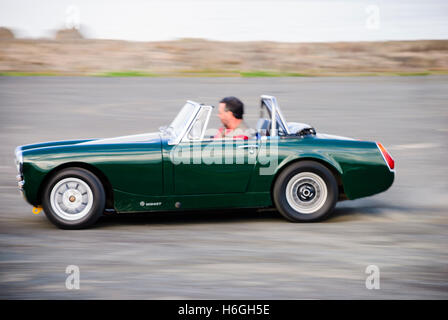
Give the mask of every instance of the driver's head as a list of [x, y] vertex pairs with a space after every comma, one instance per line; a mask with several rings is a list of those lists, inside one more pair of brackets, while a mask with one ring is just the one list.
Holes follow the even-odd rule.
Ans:
[[244, 105], [237, 97], [229, 96], [231, 97], [226, 97], [221, 100], [219, 104], [218, 112], [218, 116], [223, 124], [226, 128], [232, 127], [232, 123], [239, 122], [243, 119], [244, 109]]

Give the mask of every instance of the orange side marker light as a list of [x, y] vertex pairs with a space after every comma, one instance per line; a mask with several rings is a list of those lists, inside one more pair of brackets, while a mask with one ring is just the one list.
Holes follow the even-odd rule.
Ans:
[[36, 206], [38, 207], [33, 207], [32, 211], [34, 215], [35, 214], [39, 214], [42, 210], [42, 207], [40, 206]]

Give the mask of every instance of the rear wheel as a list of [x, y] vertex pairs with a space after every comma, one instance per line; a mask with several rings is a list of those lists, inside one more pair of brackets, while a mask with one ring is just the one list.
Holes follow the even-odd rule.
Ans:
[[326, 167], [318, 162], [308, 161], [301, 161], [290, 166], [281, 173], [275, 183], [273, 190], [273, 197], [275, 205], [281, 214], [287, 219], [294, 222], [301, 221], [315, 221], [323, 219], [332, 212], [336, 204], [338, 197], [338, 187], [337, 182], [332, 172]]
[[99, 217], [103, 214], [105, 207], [105, 191], [99, 179], [89, 171], [81, 168], [68, 168], [57, 173], [49, 180], [43, 194], [42, 205], [47, 218], [54, 224], [59, 227], [65, 229], [78, 229], [85, 228], [96, 222]]

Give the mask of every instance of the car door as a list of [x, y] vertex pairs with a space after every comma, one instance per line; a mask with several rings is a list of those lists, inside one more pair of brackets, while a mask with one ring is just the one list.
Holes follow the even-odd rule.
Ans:
[[175, 194], [183, 195], [192, 194], [209, 194], [240, 193], [245, 192], [255, 165], [258, 148], [258, 141], [254, 139], [246, 140], [242, 140], [221, 139], [214, 141], [204, 141], [189, 143], [182, 142], [176, 147], [179, 154], [182, 154], [182, 161], [174, 165], [174, 188]]
[[174, 193], [180, 195], [207, 194], [242, 193], [246, 191], [253, 171], [255, 166], [258, 149], [258, 141], [255, 137], [247, 140], [239, 139], [212, 139], [208, 138], [204, 139], [204, 133], [206, 126], [208, 120], [204, 120], [210, 114], [203, 113], [198, 115], [196, 123], [192, 125], [190, 131], [180, 143], [173, 148], [172, 157], [174, 177]]

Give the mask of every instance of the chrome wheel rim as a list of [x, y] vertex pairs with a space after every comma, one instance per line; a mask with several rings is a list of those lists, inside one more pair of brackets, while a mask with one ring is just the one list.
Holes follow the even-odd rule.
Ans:
[[71, 178], [66, 178], [58, 182], [53, 188], [50, 195], [50, 201], [52, 209], [60, 218], [71, 221], [80, 219], [87, 215], [93, 204], [93, 194], [88, 184], [81, 179], [70, 177]]
[[325, 204], [328, 194], [327, 187], [323, 179], [317, 174], [310, 172], [302, 172], [292, 177], [289, 181], [286, 187], [286, 198], [289, 205], [296, 211], [303, 214], [311, 214], [319, 210]]

